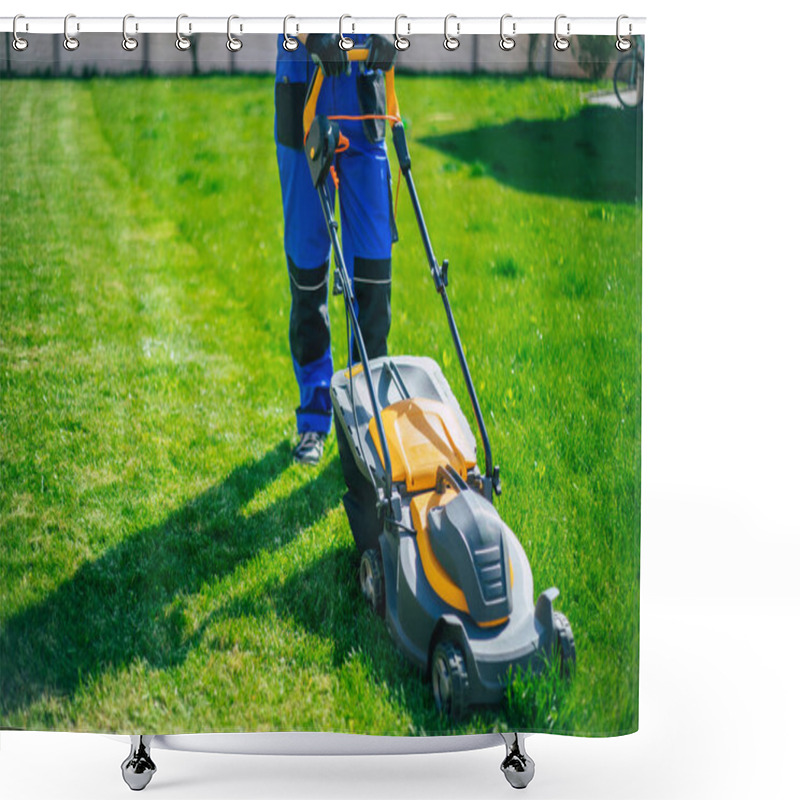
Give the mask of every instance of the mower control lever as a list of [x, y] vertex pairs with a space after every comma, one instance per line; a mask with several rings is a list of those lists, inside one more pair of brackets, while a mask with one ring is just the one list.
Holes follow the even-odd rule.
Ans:
[[392, 127], [392, 137], [398, 160], [399, 167], [404, 175], [411, 169], [411, 160], [409, 152], [403, 123], [399, 122]]
[[492, 486], [494, 491], [497, 496], [500, 496], [502, 492], [502, 488], [500, 476], [500, 470], [499, 466], [495, 465], [493, 469], [492, 480]]
[[466, 491], [468, 486], [461, 476], [451, 465], [447, 464], [446, 466], [440, 466], [437, 468], [435, 490], [437, 494], [444, 494], [447, 488], [450, 488], [457, 492]]

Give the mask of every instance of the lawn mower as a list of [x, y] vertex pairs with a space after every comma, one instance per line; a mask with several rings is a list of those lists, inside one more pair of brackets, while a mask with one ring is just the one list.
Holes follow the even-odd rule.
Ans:
[[[539, 673], [546, 663], [559, 658], [562, 672], [568, 674], [575, 660], [575, 643], [568, 619], [553, 607], [559, 589], [549, 587], [535, 602], [531, 566], [521, 544], [496, 511], [492, 498], [501, 492], [499, 468], [494, 465], [487, 432], [448, 297], [448, 261], [436, 261], [411, 172], [411, 161], [395, 91], [393, 68], [385, 72], [386, 112], [400, 168], [410, 196], [436, 291], [441, 297], [481, 439], [485, 463], [483, 472], [478, 466], [476, 441], [439, 364], [427, 357], [391, 356], [368, 359], [354, 306], [354, 295], [346, 271], [327, 177], [336, 169], [336, 152], [347, 145], [335, 117], [315, 114], [324, 74], [318, 67], [308, 89], [304, 111], [305, 151], [313, 182], [319, 195], [333, 251], [335, 270], [334, 293], [342, 293], [352, 334], [348, 346], [348, 367], [333, 374], [330, 388], [339, 452], [347, 489], [343, 502], [360, 556], [359, 579], [363, 593], [374, 612], [384, 618], [398, 649], [430, 679], [437, 709], [456, 720], [472, 705], [501, 703], [510, 677], [518, 671]], [[366, 49], [349, 50], [350, 61], [365, 60]]]

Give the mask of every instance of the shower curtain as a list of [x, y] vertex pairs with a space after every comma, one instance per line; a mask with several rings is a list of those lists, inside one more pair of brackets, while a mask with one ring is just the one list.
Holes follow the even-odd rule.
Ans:
[[[329, 322], [332, 370], [347, 368], [350, 332], [328, 255], [316, 265], [310, 222], [320, 211], [316, 197], [291, 206], [291, 188], [307, 180], [302, 109], [316, 65], [303, 45], [286, 60], [279, 37], [255, 36], [231, 51], [224, 35], [198, 34], [183, 51], [168, 34], [149, 34], [128, 52], [117, 34], [85, 34], [71, 52], [61, 36], [33, 36], [23, 52], [0, 40], [0, 226], [0, 727], [33, 730], [182, 733], [260, 731], [315, 731], [408, 736], [520, 730], [604, 737], [634, 732], [638, 725], [643, 37], [621, 54], [610, 36], [577, 36], [560, 52], [548, 36], [519, 36], [512, 51], [499, 49], [497, 36], [466, 36], [449, 52], [440, 37], [417, 35], [395, 61], [395, 90], [425, 221], [439, 260], [447, 259], [447, 290], [503, 487], [493, 501], [509, 551], [519, 544], [526, 570], [506, 575], [509, 586], [531, 574], [530, 593], [477, 635], [485, 643], [534, 607], [549, 586], [564, 635], [528, 657], [503, 661], [500, 696], [451, 711], [434, 669], [409, 659], [399, 635], [362, 597], [360, 552], [343, 496], [348, 491], [327, 397], [324, 329]], [[392, 118], [340, 122], [369, 165], [380, 162], [380, 189], [344, 152], [336, 156], [340, 231], [354, 280], [386, 287], [377, 304], [389, 355], [427, 356], [439, 367], [476, 442], [478, 469], [486, 454], [391, 136]], [[331, 116], [351, 77], [360, 115], [388, 116], [383, 71], [353, 61], [349, 74], [330, 78], [319, 102]], [[297, 463], [293, 456], [299, 437], [320, 414], [327, 423], [319, 465]], [[444, 658], [449, 693], [472, 675], [470, 636]], [[442, 553], [413, 574], [420, 594], [431, 564], [456, 584]], [[314, 319], [302, 318], [298, 292], [315, 289]], [[441, 591], [453, 619], [467, 620], [471, 610]], [[386, 253], [369, 238], [387, 226], [393, 234]], [[365, 318], [372, 299], [359, 293]]]

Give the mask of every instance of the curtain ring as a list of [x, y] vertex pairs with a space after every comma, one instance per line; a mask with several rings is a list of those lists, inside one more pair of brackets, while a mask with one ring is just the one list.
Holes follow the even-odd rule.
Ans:
[[294, 20], [297, 18], [291, 15], [287, 15], [284, 19], [283, 32], [283, 40], [282, 45], [284, 49], [289, 52], [295, 51], [299, 45], [299, 41], [288, 33], [288, 24], [290, 20]]
[[[399, 21], [402, 19], [407, 19], [407, 15], [398, 15], [395, 19], [395, 39], [394, 46], [399, 51], [404, 51], [410, 47], [410, 41], [408, 38], [399, 36]], [[407, 23], [407, 34], [410, 33], [410, 24]]]
[[[504, 14], [500, 20], [500, 38], [499, 45], [502, 50], [509, 51], [515, 47], [516, 42], [512, 35], [510, 36], [504, 33], [504, 24], [506, 19], [512, 19], [512, 14]], [[512, 34], [516, 34], [516, 24], [512, 21]]]
[[353, 18], [349, 15], [345, 14], [340, 17], [339, 24], [339, 41], [338, 43], [340, 48], [345, 51], [352, 49], [354, 45], [354, 39], [344, 36], [343, 29], [344, 20]]
[[227, 28], [227, 35], [228, 39], [226, 43], [227, 49], [231, 52], [238, 52], [243, 46], [242, 40], [233, 36], [231, 32], [231, 22], [235, 19], [239, 19], [238, 15], [232, 15], [228, 17]]
[[449, 14], [445, 17], [444, 24], [444, 38], [443, 45], [445, 49], [452, 52], [458, 48], [460, 44], [460, 41], [457, 36], [460, 31], [460, 23], [456, 22], [456, 36], [451, 36], [448, 31], [448, 24], [451, 19], [457, 19], [456, 14]]
[[29, 43], [27, 39], [21, 38], [17, 32], [17, 21], [26, 17], [21, 14], [17, 14], [13, 19], [12, 31], [13, 33], [13, 40], [12, 45], [16, 51], [21, 52], [28, 48]]
[[130, 37], [127, 32], [127, 21], [134, 18], [134, 15], [130, 14], [126, 14], [123, 18], [122, 27], [122, 34], [123, 38], [121, 44], [123, 49], [129, 52], [135, 50], [138, 46], [138, 41], [135, 37]]
[[[569, 39], [561, 35], [558, 30], [558, 26], [559, 20], [568, 18], [565, 14], [560, 14], [555, 17], [554, 30], [554, 40], [553, 45], [556, 50], [561, 52], [566, 50], [570, 44]], [[569, 22], [567, 22], [567, 36], [569, 36], [571, 26]]]
[[621, 15], [617, 18], [616, 31], [617, 40], [615, 45], [619, 52], [624, 52], [630, 49], [632, 45], [631, 39], [629, 38], [632, 32], [632, 26], [630, 22], [628, 25], [628, 37], [622, 36], [620, 32], [621, 21], [629, 19], [626, 15]]
[[188, 18], [188, 14], [178, 14], [176, 21], [176, 40], [175, 45], [178, 50], [183, 51], [188, 50], [191, 45], [191, 40], [183, 35], [180, 30], [180, 23], [183, 18]]
[[[68, 28], [69, 20], [75, 18], [76, 14], [66, 14], [64, 21], [64, 40], [63, 45], [65, 49], [71, 52], [75, 50], [79, 47], [79, 40], [76, 38], [69, 35]], [[79, 31], [79, 27], [75, 29]]]

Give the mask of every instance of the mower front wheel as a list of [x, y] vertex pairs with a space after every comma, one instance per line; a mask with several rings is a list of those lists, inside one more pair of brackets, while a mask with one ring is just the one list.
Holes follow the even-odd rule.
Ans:
[[447, 641], [438, 643], [434, 650], [431, 666], [431, 677], [433, 694], [437, 710], [455, 720], [460, 719], [466, 711], [469, 703], [469, 683], [465, 660], [463, 652], [458, 644]]
[[383, 617], [385, 608], [385, 592], [382, 562], [377, 550], [373, 549], [367, 549], [362, 553], [359, 572], [359, 582], [363, 594], [373, 612], [380, 617]]

